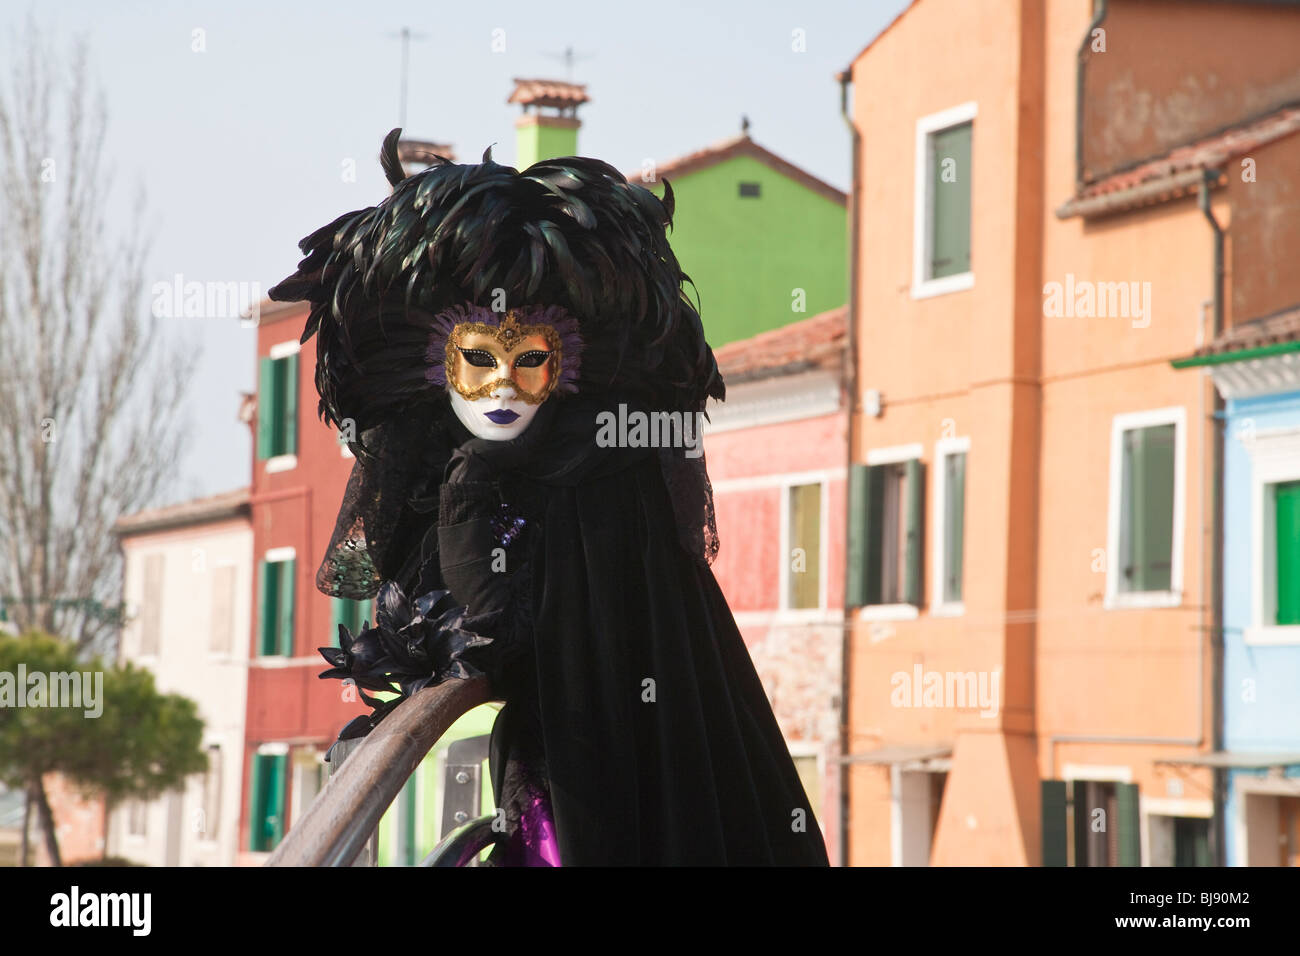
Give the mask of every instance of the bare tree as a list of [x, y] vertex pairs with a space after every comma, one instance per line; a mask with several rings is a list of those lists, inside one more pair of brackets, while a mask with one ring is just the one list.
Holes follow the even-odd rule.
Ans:
[[136, 200], [134, 222], [124, 230], [110, 229], [105, 212], [112, 176], [102, 157], [107, 119], [103, 90], [91, 89], [86, 42], [78, 40], [64, 57], [30, 18], [23, 38], [14, 37], [10, 74], [0, 80], [0, 598], [18, 629], [36, 628], [73, 640], [81, 651], [113, 654], [118, 633], [121, 586], [120, 552], [110, 530], [119, 517], [154, 503], [174, 475], [184, 439], [181, 401], [192, 360], [165, 346], [144, 295], [143, 264], [147, 246], [139, 224], [143, 198]]

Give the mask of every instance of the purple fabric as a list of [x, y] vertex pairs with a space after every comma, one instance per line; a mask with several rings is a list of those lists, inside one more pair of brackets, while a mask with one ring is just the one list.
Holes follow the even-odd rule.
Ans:
[[561, 863], [553, 816], [549, 800], [545, 793], [530, 782], [523, 800], [518, 827], [509, 837], [502, 851], [499, 865], [509, 867], [559, 867]]
[[534, 796], [521, 815], [519, 836], [523, 851], [523, 866], [561, 866], [559, 848], [555, 833], [555, 827], [549, 800], [543, 796]]

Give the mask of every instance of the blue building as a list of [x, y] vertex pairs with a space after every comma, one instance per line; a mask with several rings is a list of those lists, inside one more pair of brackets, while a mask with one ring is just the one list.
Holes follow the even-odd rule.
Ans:
[[1220, 769], [1225, 781], [1224, 834], [1228, 866], [1300, 866], [1300, 306], [1236, 326], [1177, 367], [1205, 367], [1224, 401], [1223, 510], [1223, 619], [1222, 748], [1195, 761]]

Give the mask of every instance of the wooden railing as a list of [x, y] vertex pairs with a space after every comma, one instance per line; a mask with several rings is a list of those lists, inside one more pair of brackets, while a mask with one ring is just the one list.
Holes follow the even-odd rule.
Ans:
[[490, 699], [486, 677], [453, 680], [420, 691], [389, 714], [343, 761], [302, 817], [285, 836], [268, 861], [266, 866], [351, 866], [363, 850], [382, 817], [412, 773], [444, 733], [460, 716]]

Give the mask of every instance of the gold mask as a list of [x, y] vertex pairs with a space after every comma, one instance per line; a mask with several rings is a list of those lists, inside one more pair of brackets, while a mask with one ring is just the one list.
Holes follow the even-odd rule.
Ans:
[[448, 382], [469, 402], [488, 397], [497, 389], [507, 385], [514, 389], [519, 400], [531, 405], [540, 405], [556, 386], [562, 357], [560, 334], [549, 325], [519, 325], [516, 311], [510, 310], [498, 328], [474, 321], [457, 324], [447, 338], [445, 362]]

